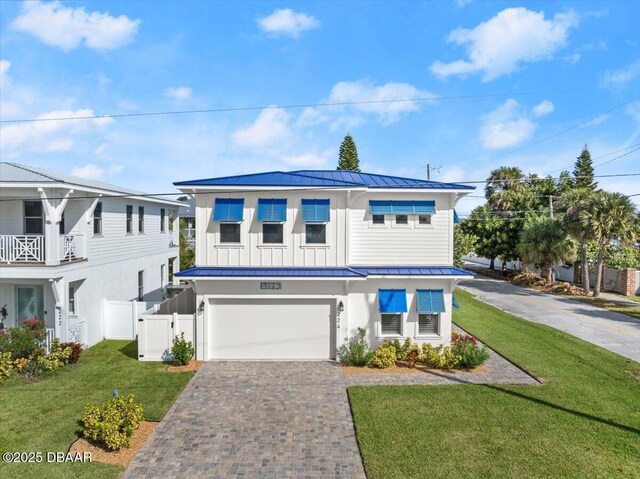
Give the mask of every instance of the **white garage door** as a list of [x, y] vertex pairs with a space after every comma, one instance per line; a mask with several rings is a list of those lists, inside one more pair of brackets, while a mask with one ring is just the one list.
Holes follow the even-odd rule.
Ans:
[[292, 300], [254, 299], [238, 300], [210, 300], [208, 319], [209, 359], [327, 359], [335, 357], [333, 343], [335, 345], [332, 300]]

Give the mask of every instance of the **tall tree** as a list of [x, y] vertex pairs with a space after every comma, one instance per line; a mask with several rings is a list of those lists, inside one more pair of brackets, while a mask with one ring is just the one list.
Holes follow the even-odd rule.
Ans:
[[498, 216], [494, 214], [486, 204], [475, 208], [467, 219], [463, 220], [459, 226], [462, 232], [474, 238], [474, 252], [480, 256], [490, 259], [490, 270], [495, 269], [495, 259], [499, 257], [504, 250], [504, 244], [506, 236], [501, 229], [503, 222]]
[[590, 153], [586, 144], [583, 149], [575, 164], [573, 173], [575, 185], [578, 188], [587, 188], [593, 191], [597, 186], [597, 182], [594, 181], [594, 169]]
[[518, 248], [520, 256], [525, 263], [532, 263], [541, 268], [541, 274], [548, 282], [553, 282], [553, 267], [558, 264], [575, 259], [576, 243], [563, 227], [560, 221], [546, 216], [540, 216], [528, 221], [522, 231]]
[[485, 188], [485, 197], [493, 210], [508, 210], [514, 200], [514, 196], [523, 191], [526, 187], [523, 181], [524, 176], [520, 168], [503, 166], [496, 169], [492, 170], [487, 180], [487, 184]]
[[339, 158], [337, 170], [360, 171], [358, 154], [356, 145], [351, 135], [347, 134], [344, 138], [339, 149]]
[[597, 191], [590, 199], [585, 209], [581, 212], [580, 217], [585, 229], [590, 231], [593, 239], [598, 245], [598, 253], [596, 263], [596, 275], [593, 296], [597, 297], [600, 293], [606, 247], [614, 240], [623, 245], [636, 241], [640, 233], [638, 213], [634, 205], [628, 197], [620, 193], [614, 193], [602, 191]]

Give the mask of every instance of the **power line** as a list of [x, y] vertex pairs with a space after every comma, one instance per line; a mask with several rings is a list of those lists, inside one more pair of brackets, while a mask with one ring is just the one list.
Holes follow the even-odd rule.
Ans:
[[432, 96], [428, 97], [408, 98], [376, 100], [329, 102], [277, 105], [200, 109], [163, 111], [93, 115], [80, 116], [76, 117], [12, 119], [8, 120], [0, 120], [0, 123], [21, 123], [55, 121], [87, 120], [92, 119], [137, 117], [160, 116], [207, 113], [218, 113], [252, 111], [270, 109], [297, 109], [311, 107], [324, 107], [358, 105], [398, 103], [405, 102], [418, 102], [442, 100], [455, 100], [464, 99], [487, 98], [510, 96], [541, 95], [576, 93], [582, 93], [605, 90], [602, 88], [592, 88], [594, 89], [537, 91], [523, 92], [497, 93], [470, 95]]
[[[628, 150], [635, 147], [640, 146], [640, 143], [632, 145], [631, 145], [627, 147], [616, 150], [599, 156], [594, 158], [591, 160], [595, 160], [603, 158], [622, 151]], [[566, 170], [566, 168], [559, 168], [561, 169], [554, 170], [548, 173], [548, 174], [552, 174], [557, 172], [560, 171]], [[594, 168], [601, 165], [607, 163], [605, 162], [595, 166]], [[618, 157], [611, 160], [610, 161], [620, 158], [621, 157]]]
[[[558, 177], [537, 177], [533, 178], [527, 176], [516, 179], [483, 180], [467, 181], [458, 181], [454, 184], [469, 184], [488, 183], [511, 182], [538, 181], [558, 180], [562, 178]], [[573, 179], [584, 178], [596, 178], [617, 177], [640, 176], [640, 173], [628, 173], [626, 174], [596, 175], [590, 176], [578, 176], [572, 177]], [[547, 195], [541, 195], [544, 196], [549, 196]]]
[[612, 162], [616, 160], [624, 157], [636, 151], [640, 150], [640, 148], [636, 148], [636, 149], [630, 151], [622, 155], [616, 157], [612, 159], [605, 161], [594, 166], [593, 167], [594, 169], [605, 164]]

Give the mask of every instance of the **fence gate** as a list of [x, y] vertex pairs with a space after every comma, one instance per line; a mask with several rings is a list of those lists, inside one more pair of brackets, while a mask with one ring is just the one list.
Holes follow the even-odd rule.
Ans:
[[174, 313], [172, 314], [144, 314], [139, 318], [137, 327], [138, 333], [138, 359], [141, 361], [168, 361], [172, 359], [171, 350], [173, 339], [184, 332], [185, 339], [195, 344], [195, 328], [194, 314], [182, 314]]

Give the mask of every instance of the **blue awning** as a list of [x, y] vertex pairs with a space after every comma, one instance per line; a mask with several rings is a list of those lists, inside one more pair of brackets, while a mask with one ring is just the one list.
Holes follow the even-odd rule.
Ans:
[[371, 214], [381, 215], [384, 214], [435, 214], [435, 201], [431, 200], [422, 200], [418, 201], [404, 200], [369, 200], [369, 210]]
[[302, 199], [302, 218], [304, 223], [328, 223], [330, 216], [330, 199]]
[[243, 221], [244, 199], [242, 198], [215, 198], [214, 215], [213, 220], [220, 222], [230, 222], [235, 223]]
[[452, 303], [453, 309], [460, 309], [460, 306], [458, 302], [456, 296], [455, 298], [455, 294], [452, 294]]
[[458, 224], [460, 223], [460, 219], [455, 209], [453, 210], [454, 224]]
[[436, 313], [445, 311], [445, 307], [443, 289], [437, 290], [417, 290], [417, 311], [420, 313]]
[[260, 198], [258, 202], [258, 221], [261, 222], [282, 223], [286, 221], [287, 207], [287, 200], [284, 198], [268, 199]]
[[379, 309], [381, 313], [402, 313], [407, 312], [406, 289], [379, 289]]

